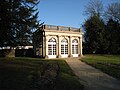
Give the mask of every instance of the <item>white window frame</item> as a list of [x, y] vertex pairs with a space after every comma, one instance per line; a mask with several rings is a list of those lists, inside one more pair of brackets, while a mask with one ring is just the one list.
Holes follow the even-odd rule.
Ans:
[[54, 38], [50, 38], [52, 39], [49, 39], [48, 44], [48, 58], [56, 58], [56, 40]]
[[64, 58], [68, 57], [68, 40], [64, 38], [61, 42], [61, 57]]
[[73, 57], [78, 57], [78, 41], [79, 40], [75, 39], [73, 40], [72, 41], [72, 53]]

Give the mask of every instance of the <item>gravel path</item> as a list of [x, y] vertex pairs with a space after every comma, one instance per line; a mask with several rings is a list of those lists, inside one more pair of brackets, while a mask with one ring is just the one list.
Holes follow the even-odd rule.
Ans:
[[79, 78], [81, 83], [85, 86], [85, 90], [120, 90], [120, 81], [104, 73], [99, 70], [92, 67], [80, 61], [79, 58], [70, 58], [66, 59], [66, 61], [71, 68], [74, 72]]

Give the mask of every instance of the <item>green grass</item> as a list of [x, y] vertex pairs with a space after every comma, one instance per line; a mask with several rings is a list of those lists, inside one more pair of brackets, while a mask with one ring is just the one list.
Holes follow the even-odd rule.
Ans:
[[47, 64], [58, 63], [60, 67], [60, 71], [56, 84], [57, 90], [83, 90], [83, 85], [81, 85], [79, 81], [78, 82], [77, 78], [72, 71], [68, 65], [64, 60], [47, 60], [36, 58], [25, 58], [19, 57], [21, 58], [0, 58], [0, 90], [31, 90], [27, 88], [30, 88], [30, 84], [31, 80], [30, 77], [32, 72], [42, 72], [44, 68]]
[[116, 78], [120, 79], [120, 55], [84, 55], [86, 56], [81, 59], [81, 60], [86, 63], [93, 66], [94, 67], [101, 70], [102, 71]]

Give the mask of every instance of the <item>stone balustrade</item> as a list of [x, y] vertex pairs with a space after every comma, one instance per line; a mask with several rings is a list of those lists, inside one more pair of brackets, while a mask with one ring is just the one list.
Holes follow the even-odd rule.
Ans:
[[81, 32], [81, 29], [79, 28], [67, 27], [61, 26], [49, 25], [45, 25], [44, 24], [43, 29], [50, 30], [54, 30], [67, 31], [80, 32]]

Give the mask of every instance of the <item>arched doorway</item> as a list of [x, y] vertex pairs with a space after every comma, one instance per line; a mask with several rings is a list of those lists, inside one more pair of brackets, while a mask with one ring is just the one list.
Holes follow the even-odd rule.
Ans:
[[75, 38], [72, 42], [72, 53], [73, 57], [78, 57], [78, 40], [76, 39]]
[[56, 40], [54, 38], [50, 38], [52, 39], [49, 39], [48, 44], [48, 58], [56, 58]]
[[68, 40], [64, 38], [61, 42], [61, 57], [63, 58], [68, 57]]

